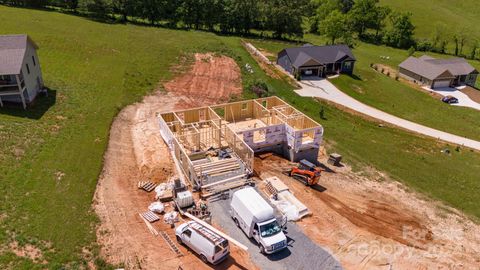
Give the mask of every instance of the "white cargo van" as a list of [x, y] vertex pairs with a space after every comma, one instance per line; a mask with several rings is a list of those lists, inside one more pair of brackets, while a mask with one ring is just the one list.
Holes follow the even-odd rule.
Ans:
[[228, 241], [211, 230], [197, 222], [191, 220], [190, 222], [184, 223], [178, 226], [175, 231], [177, 240], [180, 244], [184, 244], [196, 252], [205, 263], [218, 264], [229, 256], [229, 245]]
[[240, 227], [249, 238], [254, 238], [259, 245], [260, 251], [265, 254], [270, 254], [281, 250], [287, 247], [287, 239], [283, 232], [282, 228], [278, 223], [274, 215], [274, 210], [257, 192], [254, 188], [249, 187], [237, 191], [233, 194], [230, 213], [237, 226]]

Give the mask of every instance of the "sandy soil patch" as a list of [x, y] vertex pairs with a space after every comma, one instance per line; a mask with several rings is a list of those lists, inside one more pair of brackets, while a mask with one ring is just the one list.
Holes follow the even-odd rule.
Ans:
[[[387, 179], [382, 181], [386, 176], [377, 172], [368, 178], [354, 173], [348, 167], [334, 168], [334, 172], [323, 172], [320, 183], [326, 190], [322, 192], [310, 188], [282, 174], [282, 170], [290, 169], [290, 163], [282, 158], [273, 156], [263, 160], [257, 159], [255, 165], [263, 177], [274, 175], [283, 180], [298, 198], [314, 213], [298, 222], [307, 235], [323, 247], [328, 248], [347, 269], [477, 269], [480, 262], [480, 227], [459, 212], [424, 198], [416, 193], [410, 192], [401, 184]], [[326, 161], [325, 154], [320, 159]]]
[[37, 247], [33, 245], [29, 244], [22, 246], [16, 241], [12, 241], [8, 246], [8, 250], [14, 253], [16, 256], [26, 258], [31, 260], [36, 263], [46, 264], [48, 262], [43, 259], [43, 254], [41, 250]]
[[[181, 245], [181, 250], [185, 256], [177, 257], [160, 236], [154, 237], [137, 214], [146, 210], [148, 205], [154, 201], [153, 195], [137, 189], [137, 182], [147, 179], [157, 182], [164, 182], [175, 174], [174, 167], [168, 148], [160, 137], [156, 114], [164, 112], [225, 101], [232, 95], [241, 93], [240, 70], [233, 60], [224, 56], [215, 57], [211, 54], [197, 54], [195, 62], [190, 70], [172, 81], [165, 84], [168, 93], [157, 92], [144, 98], [142, 102], [127, 107], [121, 111], [112, 124], [108, 147], [104, 159], [104, 167], [98, 183], [94, 201], [94, 208], [102, 223], [97, 230], [98, 241], [101, 246], [101, 255], [111, 264], [125, 264], [126, 269], [177, 269], [179, 265], [184, 269], [211, 269], [212, 267], [203, 264], [198, 257]], [[214, 269], [254, 269], [255, 267], [250, 261], [247, 253], [232, 246], [230, 259], [219, 265]], [[161, 220], [153, 224], [158, 231], [166, 231], [171, 238], [175, 239], [173, 229]]]
[[241, 76], [240, 68], [233, 59], [225, 56], [215, 56], [212, 54], [196, 54], [195, 55], [195, 62], [191, 69], [182, 75], [163, 85], [168, 92], [172, 92], [179, 96], [184, 96], [177, 104], [183, 106], [193, 107], [228, 101], [229, 97], [233, 95], [238, 95], [242, 93]]

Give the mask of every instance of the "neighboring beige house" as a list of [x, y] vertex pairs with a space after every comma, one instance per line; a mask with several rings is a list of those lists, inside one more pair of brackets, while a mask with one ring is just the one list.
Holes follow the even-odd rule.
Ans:
[[432, 88], [451, 87], [451, 86], [466, 85], [475, 86], [476, 80], [479, 72], [464, 59], [462, 58], [438, 59], [425, 55], [419, 58], [413, 57], [409, 57], [399, 65], [399, 72], [400, 76], [420, 84], [428, 86]]
[[37, 53], [38, 46], [26, 35], [0, 35], [0, 106], [3, 106], [3, 101], [17, 102], [21, 102], [24, 108], [35, 99], [37, 95], [43, 88], [43, 80], [39, 61]]

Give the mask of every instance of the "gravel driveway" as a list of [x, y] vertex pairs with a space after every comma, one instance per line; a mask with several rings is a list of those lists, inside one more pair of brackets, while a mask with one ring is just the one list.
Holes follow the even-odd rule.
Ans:
[[276, 253], [266, 256], [260, 253], [259, 249], [256, 243], [248, 238], [241, 229], [236, 226], [229, 213], [229, 208], [230, 200], [228, 199], [209, 203], [209, 207], [212, 213], [212, 221], [221, 226], [224, 232], [238, 241], [247, 246], [252, 261], [260, 268], [266, 270], [288, 270], [292, 269], [299, 270], [316, 270], [343, 269], [339, 262], [327, 251], [310, 240], [301, 230], [296, 224], [289, 222], [287, 226], [287, 232], [288, 248]]
[[431, 128], [397, 117], [374, 108], [360, 102], [344, 93], [326, 79], [320, 79], [316, 80], [303, 80], [299, 83], [303, 88], [294, 91], [301, 96], [316, 97], [328, 100], [356, 111], [369, 116], [405, 129], [431, 137], [459, 145], [463, 145], [473, 149], [480, 150], [480, 142]]

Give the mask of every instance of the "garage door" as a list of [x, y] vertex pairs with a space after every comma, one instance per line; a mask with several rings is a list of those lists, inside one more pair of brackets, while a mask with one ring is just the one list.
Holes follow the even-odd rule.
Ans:
[[450, 80], [437, 80], [439, 81], [434, 81], [434, 84], [432, 88], [436, 88], [449, 87], [450, 85]]

